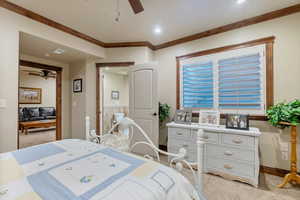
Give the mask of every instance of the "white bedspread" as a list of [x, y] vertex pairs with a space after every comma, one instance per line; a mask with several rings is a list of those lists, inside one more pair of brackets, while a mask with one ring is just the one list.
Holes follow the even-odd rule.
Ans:
[[64, 140], [62, 141], [40, 145], [9, 153], [0, 154], [0, 200], [7, 200], [81, 200], [85, 199], [98, 200], [192, 200], [191, 194], [194, 190], [191, 184], [180, 174], [174, 170], [157, 163], [129, 154], [122, 153], [112, 149], [97, 144], [79, 140]]

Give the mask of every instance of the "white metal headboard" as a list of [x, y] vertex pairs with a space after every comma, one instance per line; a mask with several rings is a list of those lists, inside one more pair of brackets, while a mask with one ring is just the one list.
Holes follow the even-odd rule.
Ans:
[[[180, 173], [182, 170], [184, 165], [191, 170], [196, 184], [195, 188], [197, 192], [196, 199], [202, 200], [204, 198], [202, 194], [203, 184], [203, 155], [204, 147], [205, 143], [203, 139], [203, 130], [199, 129], [197, 133], [197, 162], [191, 163], [185, 160], [186, 153], [186, 149], [182, 148], [179, 150], [178, 154], [171, 153], [161, 150], [155, 146], [149, 137], [141, 127], [131, 119], [126, 117], [112, 127], [110, 131], [106, 134], [101, 136], [96, 135], [95, 130], [90, 130], [90, 117], [86, 116], [86, 138], [87, 140], [96, 142], [130, 152], [138, 145], [146, 145], [151, 148], [154, 152], [156, 156], [158, 161], [160, 161], [160, 154], [173, 157], [173, 158], [170, 162], [170, 167], [177, 169]], [[127, 136], [128, 142], [124, 147], [122, 143], [122, 135], [115, 135], [111, 134], [115, 128], [119, 125], [128, 125], [128, 128], [136, 127], [146, 140], [144, 141], [139, 141], [135, 143], [131, 144], [132, 135]], [[153, 159], [150, 155], [143, 156], [147, 158]], [[198, 168], [197, 173], [193, 167]], [[133, 131], [130, 131], [130, 134], [133, 134]]]

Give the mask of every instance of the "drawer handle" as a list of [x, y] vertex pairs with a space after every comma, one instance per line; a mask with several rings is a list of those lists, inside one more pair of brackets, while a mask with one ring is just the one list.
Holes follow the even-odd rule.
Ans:
[[237, 144], [241, 144], [242, 142], [242, 140], [240, 139], [234, 139], [233, 142]]
[[233, 167], [227, 164], [225, 164], [224, 167], [226, 169], [232, 169]]
[[188, 147], [188, 145], [186, 144], [181, 147]]
[[205, 140], [209, 139], [209, 136], [205, 135], [204, 134], [203, 139], [207, 139]]
[[225, 150], [224, 155], [228, 156], [232, 156], [233, 154], [233, 153], [229, 151], [226, 151]]
[[176, 134], [182, 136], [184, 134], [182, 133], [178, 133]]

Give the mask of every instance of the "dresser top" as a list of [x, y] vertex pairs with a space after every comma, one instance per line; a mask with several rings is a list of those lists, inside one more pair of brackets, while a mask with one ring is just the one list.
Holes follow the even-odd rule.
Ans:
[[240, 135], [254, 136], [257, 137], [261, 135], [261, 133], [259, 129], [254, 127], [250, 127], [250, 129], [248, 130], [227, 129], [224, 125], [214, 126], [209, 126], [201, 125], [197, 123], [187, 124], [181, 124], [173, 122], [169, 122], [171, 123], [165, 124], [169, 127], [179, 128], [198, 129], [202, 129], [206, 131], [218, 132], [223, 133], [235, 134]]

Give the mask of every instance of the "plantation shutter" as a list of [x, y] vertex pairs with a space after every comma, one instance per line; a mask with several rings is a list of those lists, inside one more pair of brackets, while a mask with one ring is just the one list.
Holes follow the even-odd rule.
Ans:
[[246, 110], [244, 109], [252, 110], [253, 109], [258, 110], [262, 109], [263, 101], [262, 95], [263, 91], [262, 76], [262, 66], [261, 57], [262, 57], [260, 53], [254, 53], [246, 55], [234, 57], [226, 59], [222, 59], [218, 61], [219, 87], [219, 108], [223, 109]]
[[182, 89], [183, 93], [181, 99], [182, 97], [182, 107], [187, 108], [213, 108], [213, 101], [214, 103], [213, 95], [214, 91], [213, 84], [213, 62], [204, 62], [206, 63], [186, 64], [182, 66]]

